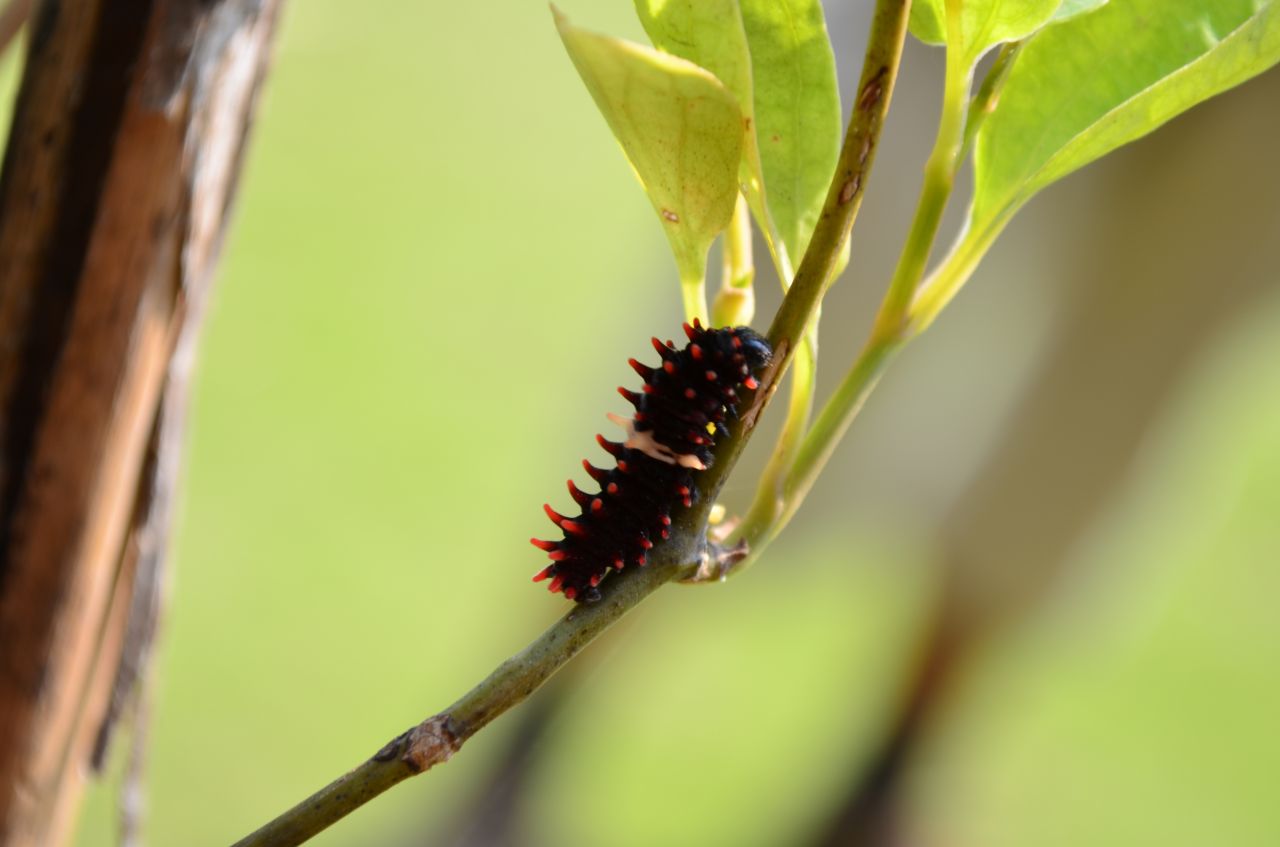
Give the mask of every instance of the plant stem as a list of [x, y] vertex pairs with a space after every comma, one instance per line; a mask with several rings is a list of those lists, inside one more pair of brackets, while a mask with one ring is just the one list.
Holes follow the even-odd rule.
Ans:
[[[777, 518], [783, 503], [783, 481], [810, 421], [816, 387], [817, 333], [816, 313], [803, 337], [803, 342], [796, 351], [790, 371], [791, 386], [786, 417], [769, 459], [758, 481], [754, 499], [743, 520], [743, 526], [769, 525]], [[793, 277], [793, 272], [784, 255], [780, 257], [775, 255], [775, 264], [779, 278], [784, 281], [784, 291], [788, 288]], [[752, 535], [739, 533], [740, 537], [751, 547], [755, 540]]]
[[794, 343], [811, 321], [857, 212], [896, 76], [906, 30], [909, 0], [877, 0], [858, 96], [828, 198], [805, 258], [770, 330], [776, 354], [752, 408], [746, 411], [716, 453], [715, 464], [699, 477], [700, 503], [680, 517], [670, 539], [651, 550], [651, 566], [626, 572], [601, 584], [603, 598], [595, 604], [578, 606], [449, 708], [389, 742], [373, 757], [237, 843], [234, 847], [295, 847], [396, 784], [448, 759], [469, 737], [505, 711], [523, 700], [605, 629], [667, 581], [697, 574], [704, 553], [706, 514], [796, 349]]
[[873, 16], [867, 50], [852, 116], [824, 207], [794, 280], [770, 328], [769, 337], [782, 361], [789, 361], [795, 344], [817, 311], [859, 209], [897, 74], [910, 4], [907, 0], [878, 0]]
[[754, 561], [794, 516], [889, 362], [903, 345], [928, 324], [970, 274], [990, 241], [976, 245], [961, 241], [933, 276], [927, 297], [921, 283], [947, 202], [952, 192], [957, 171], [976, 128], [967, 125], [970, 114], [980, 123], [993, 108], [1020, 46], [1008, 45], [1001, 53], [970, 106], [968, 94], [972, 79], [972, 67], [965, 59], [959, 31], [959, 10], [949, 6], [947, 65], [942, 112], [934, 148], [927, 163], [920, 198], [909, 234], [867, 343], [835, 393], [829, 399], [803, 443], [771, 509], [752, 507], [739, 530], [740, 536], [750, 544], [750, 553], [735, 569], [744, 569]]
[[686, 321], [692, 322], [696, 319], [704, 323], [708, 321], [709, 312], [706, 297], [704, 272], [700, 269], [696, 275], [692, 273], [685, 274], [682, 267], [681, 282], [681, 288], [683, 307]]
[[[875, 146], [889, 101], [900, 58], [901, 33], [896, 41], [888, 34], [904, 24], [909, 4], [877, 4], [872, 26], [873, 33], [859, 86], [859, 96], [833, 184], [815, 231], [794, 282], [769, 332], [776, 349], [783, 349], [817, 313], [823, 293], [832, 280], [860, 204], [866, 177], [874, 158]], [[735, 534], [749, 545], [750, 554], [735, 570], [746, 569], [785, 525], [800, 503], [793, 498], [798, 478], [811, 473], [815, 479], [821, 465], [799, 472], [795, 464], [804, 459], [807, 444], [811, 455], [815, 449], [811, 443], [823, 421], [801, 441], [811, 413], [812, 395], [801, 397], [793, 394], [790, 414], [755, 499]], [[897, 52], [883, 51], [873, 62], [874, 44], [898, 44]], [[815, 359], [797, 358], [796, 369], [807, 368], [811, 377]], [[847, 421], [836, 434], [827, 427], [822, 431], [837, 438], [847, 427]], [[800, 487], [800, 500], [812, 484], [811, 479]], [[849, 143], [856, 133], [864, 138], [860, 144]], [[840, 396], [840, 392], [828, 404], [828, 411]]]
[[987, 251], [1022, 203], [1013, 204], [998, 217], [979, 229], [966, 229], [959, 237], [947, 254], [919, 287], [911, 304], [909, 314], [909, 332], [911, 336], [918, 335], [926, 329], [966, 283]]
[[1001, 48], [969, 106], [965, 124], [963, 141], [958, 156], [958, 161], [964, 161], [977, 133], [987, 118], [998, 106], [999, 98], [1008, 76], [1021, 52], [1024, 42], [1016, 41], [1004, 44]]
[[[946, 255], [924, 281], [917, 286], [909, 307], [909, 334], [913, 336], [924, 331], [967, 281], [986, 252], [1012, 216], [1026, 199], [1022, 198], [1012, 203], [997, 216], [975, 231], [968, 222]], [[969, 107], [960, 159], [966, 155], [986, 117], [997, 108], [1000, 94], [1024, 42], [1013, 42], [1003, 46]]]
[[863, 351], [823, 409], [801, 447], [787, 480], [784, 494], [785, 506], [779, 521], [771, 528], [770, 537], [761, 540], [761, 548], [783, 529], [796, 512], [888, 364], [901, 346], [902, 342], [871, 340]]
[[[747, 543], [750, 551], [755, 552], [764, 533], [779, 520], [785, 506], [785, 483], [786, 477], [811, 420], [816, 382], [816, 340], [811, 331], [806, 333], [793, 361], [791, 372], [792, 385], [787, 414], [773, 451], [757, 485], [755, 496], [738, 529], [737, 536]], [[741, 570], [747, 563], [743, 562], [735, 570]]]
[[754, 313], [755, 302], [753, 286], [755, 271], [752, 243], [751, 214], [746, 198], [739, 193], [731, 221], [724, 235], [722, 247], [722, 276], [721, 283], [712, 307], [712, 325], [716, 327], [746, 325], [750, 323]]
[[578, 605], [522, 651], [513, 656], [449, 708], [388, 742], [367, 761], [237, 843], [233, 847], [290, 847], [301, 844], [354, 810], [398, 783], [448, 759], [469, 738], [503, 712], [524, 700], [591, 640], [656, 589], [680, 573], [679, 567], [671, 563], [689, 555], [682, 546], [664, 545], [665, 560], [639, 570], [631, 580], [611, 579], [600, 587], [605, 598], [591, 605]]
[[751, 217], [749, 208], [745, 197], [739, 193], [731, 223], [725, 234], [723, 252], [723, 271], [722, 286], [737, 289], [751, 288], [754, 280], [755, 270], [752, 242]]
[[872, 338], [888, 344], [904, 336], [911, 301], [923, 276], [945, 207], [952, 190], [962, 151], [969, 90], [972, 78], [972, 68], [963, 59], [963, 50], [958, 37], [959, 15], [947, 14], [949, 33], [943, 105], [935, 145], [925, 166], [924, 179], [915, 215], [887, 293], [876, 319], [872, 332]]
[[768, 390], [774, 387], [794, 355], [796, 381], [784, 427], [751, 506], [736, 534], [750, 546], [749, 562], [763, 546], [761, 540], [771, 536], [785, 509], [785, 483], [787, 471], [799, 449], [811, 415], [813, 396], [813, 374], [816, 363], [816, 338], [801, 335], [815, 325], [823, 295], [844, 261], [849, 234], [858, 213], [897, 76], [910, 5], [906, 0], [879, 0], [874, 11], [857, 97], [829, 191], [808, 247], [768, 334], [776, 355], [770, 374], [762, 380]]

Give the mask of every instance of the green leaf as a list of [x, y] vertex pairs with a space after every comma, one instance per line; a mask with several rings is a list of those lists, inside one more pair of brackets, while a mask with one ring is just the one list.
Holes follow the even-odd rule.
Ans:
[[943, 0], [914, 0], [910, 9], [908, 25], [910, 33], [924, 43], [937, 46], [946, 43], [945, 8]]
[[645, 30], [657, 48], [690, 61], [714, 74], [736, 97], [745, 116], [751, 116], [752, 88], [751, 59], [737, 0], [634, 0], [637, 14]]
[[962, 32], [966, 60], [969, 65], [974, 65], [989, 49], [1004, 43], [1028, 37], [1049, 22], [1061, 4], [1061, 0], [975, 0], [967, 0], [963, 3]]
[[[961, 10], [961, 45], [950, 45], [960, 50], [966, 68], [971, 67], [990, 49], [1000, 44], [1027, 38], [1047, 24], [1073, 17], [1101, 6], [1108, 0], [966, 0], [956, 4]], [[915, 0], [910, 13], [909, 28], [914, 36], [925, 43], [937, 45], [947, 43], [946, 0]]]
[[797, 261], [807, 246], [822, 207], [839, 153], [842, 120], [833, 53], [819, 0], [739, 0], [752, 60], [755, 122], [769, 210], [788, 255]]
[[751, 209], [771, 247], [777, 239], [765, 200], [764, 176], [754, 130], [754, 105], [751, 58], [737, 0], [635, 0], [637, 15], [654, 45], [661, 50], [688, 60], [712, 73], [733, 93], [742, 111], [745, 131], [739, 178]]
[[818, 0], [634, 0], [639, 18], [656, 47], [691, 61], [715, 74], [738, 99], [750, 129], [744, 147], [741, 179], [751, 208], [775, 251], [780, 240], [787, 266], [801, 255], [811, 235], [838, 157], [841, 127], [841, 115], [834, 60]]
[[918, 293], [911, 311], [917, 332], [926, 328], [963, 285], [1013, 214], [1041, 189], [1120, 146], [1145, 135], [1187, 109], [1258, 74], [1280, 61], [1280, 3], [1270, 0], [1113, 0], [1102, 9], [1047, 28], [1026, 43], [1006, 82], [997, 107], [975, 135], [975, 194], [963, 234]]
[[1247, 0], [1113, 0], [1104, 9], [1046, 29], [1029, 42], [1008, 78], [997, 109], [977, 134], [975, 158], [975, 193], [971, 230], [998, 227], [1037, 191], [1114, 149], [1144, 135], [1190, 107], [1265, 70], [1280, 60], [1280, 4]]
[[736, 99], [714, 75], [690, 62], [648, 47], [576, 28], [553, 6], [556, 23], [566, 50], [644, 187], [668, 237], [685, 287], [702, 283], [708, 248], [730, 220], [738, 190], [737, 176], [744, 135], [743, 117]]
[[1110, 0], [1062, 0], [1061, 4], [1052, 17], [1052, 23], [1056, 23], [1097, 9], [1106, 4]]

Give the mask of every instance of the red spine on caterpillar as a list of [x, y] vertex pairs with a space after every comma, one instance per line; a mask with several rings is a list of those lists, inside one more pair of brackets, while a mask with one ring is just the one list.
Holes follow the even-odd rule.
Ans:
[[578, 516], [561, 515], [544, 505], [548, 516], [564, 534], [561, 540], [530, 539], [535, 546], [547, 552], [552, 563], [534, 576], [534, 581], [550, 580], [548, 588], [578, 602], [592, 602], [600, 598], [599, 584], [611, 571], [648, 564], [648, 552], [658, 540], [669, 537], [672, 517], [692, 505], [696, 491], [694, 475], [709, 467], [717, 441], [726, 434], [725, 424], [735, 417], [745, 397], [759, 386], [757, 378], [773, 354], [767, 341], [747, 327], [706, 329], [697, 320], [682, 327], [690, 342], [681, 350], [654, 337], [653, 345], [661, 360], [655, 368], [631, 359], [628, 364], [645, 380], [640, 394], [621, 387], [618, 392], [636, 409], [633, 417], [608, 416], [626, 430], [626, 441], [613, 443], [597, 435], [598, 444], [617, 462], [612, 469], [597, 468], [584, 459], [584, 469], [600, 487], [599, 493], [583, 492], [569, 480], [570, 495], [582, 511]]

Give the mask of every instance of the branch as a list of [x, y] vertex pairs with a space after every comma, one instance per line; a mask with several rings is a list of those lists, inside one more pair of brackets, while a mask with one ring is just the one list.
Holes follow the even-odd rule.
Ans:
[[701, 577], [704, 562], [719, 558], [719, 551], [707, 551], [705, 530], [708, 511], [795, 352], [795, 342], [816, 313], [860, 205], [899, 64], [909, 8], [908, 0], [878, 0], [857, 98], [831, 187], [807, 253], [768, 334], [776, 352], [752, 407], [746, 410], [721, 444], [711, 469], [699, 477], [700, 500], [673, 525], [672, 539], [651, 550], [651, 565], [616, 575], [601, 585], [602, 599], [595, 604], [578, 606], [450, 707], [391, 740], [370, 759], [240, 841], [233, 847], [295, 847], [398, 783], [449, 759], [471, 736], [508, 709], [521, 702], [598, 635], [668, 580]]
[[[926, 164], [924, 178], [915, 214], [886, 295], [875, 320], [870, 346], [893, 346], [903, 340], [912, 299], [922, 279], [961, 160], [973, 68], [966, 64], [960, 50], [950, 45], [946, 51], [946, 68], [942, 111], [934, 147]], [[948, 45], [959, 44], [961, 40], [955, 31], [948, 34]], [[948, 27], [959, 26], [953, 15], [948, 14]]]
[[965, 123], [963, 141], [957, 160], [962, 162], [966, 159], [977, 133], [987, 118], [997, 108], [1004, 85], [1025, 43], [1024, 41], [1013, 41], [1003, 45], [971, 101]]
[[856, 101], [832, 183], [809, 245], [794, 279], [770, 328], [769, 337], [785, 370], [795, 342], [816, 313], [859, 209], [896, 78], [904, 40], [910, 3], [905, 0], [878, 0], [874, 13]]
[[[667, 581], [688, 569], [680, 564], [693, 556], [687, 542], [691, 535], [682, 528], [671, 541], [651, 551], [651, 565], [619, 575], [601, 584], [602, 599], [594, 604], [576, 606], [522, 651], [501, 664], [492, 674], [447, 709], [391, 740], [367, 761], [257, 831], [236, 843], [235, 847], [291, 847], [305, 841], [396, 784], [450, 758], [465, 741], [505, 711], [521, 702], [606, 628]], [[684, 544], [674, 543], [677, 538], [686, 540]], [[703, 519], [705, 510], [695, 509]]]
[[[895, 83], [906, 31], [910, 2], [879, 0], [874, 13], [856, 102], [837, 165], [837, 170], [809, 246], [768, 334], [775, 351], [774, 370], [760, 380], [769, 392], [759, 392], [760, 397], [771, 394], [795, 351], [796, 342], [817, 313], [826, 289], [830, 284], [860, 206]], [[736, 534], [753, 550], [750, 557], [739, 557], [739, 568], [744, 567], [785, 524], [794, 510], [784, 489], [782, 502], [757, 500]]]
[[[782, 531], [799, 508], [891, 360], [904, 344], [926, 324], [915, 316], [913, 306], [941, 221], [942, 215], [954, 187], [956, 173], [966, 150], [966, 122], [971, 113], [980, 122], [995, 106], [1001, 89], [1018, 51], [1016, 44], [1001, 52], [970, 109], [968, 93], [973, 72], [954, 49], [948, 49], [943, 107], [934, 147], [926, 165], [924, 180], [911, 228], [866, 345], [822, 410], [802, 443], [783, 486], [780, 515], [771, 521], [745, 522], [740, 535], [753, 549], [739, 567], [745, 567]], [[958, 37], [952, 32], [950, 42], [959, 43]]]

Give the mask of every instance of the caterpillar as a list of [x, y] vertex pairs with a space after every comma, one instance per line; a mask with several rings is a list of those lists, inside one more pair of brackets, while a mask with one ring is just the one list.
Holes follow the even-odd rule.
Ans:
[[758, 389], [757, 377], [773, 356], [768, 342], [748, 327], [707, 329], [697, 320], [683, 327], [689, 343], [682, 349], [653, 337], [652, 344], [662, 361], [654, 368], [630, 358], [629, 365], [645, 380], [640, 394], [621, 387], [617, 390], [635, 409], [633, 417], [607, 416], [626, 430], [625, 442], [612, 442], [597, 434], [597, 443], [617, 461], [612, 469], [599, 468], [584, 460], [584, 470], [601, 487], [597, 493], [582, 492], [570, 478], [567, 489], [582, 512], [570, 518], [543, 504], [547, 516], [564, 533], [561, 540], [530, 539], [533, 545], [547, 552], [552, 563], [533, 576], [535, 582], [550, 579], [549, 590], [579, 602], [593, 603], [600, 598], [599, 584], [610, 572], [647, 564], [649, 549], [670, 535], [673, 515], [692, 506], [696, 497], [695, 474], [709, 468], [717, 440], [727, 434], [726, 423], [735, 418], [747, 392]]

